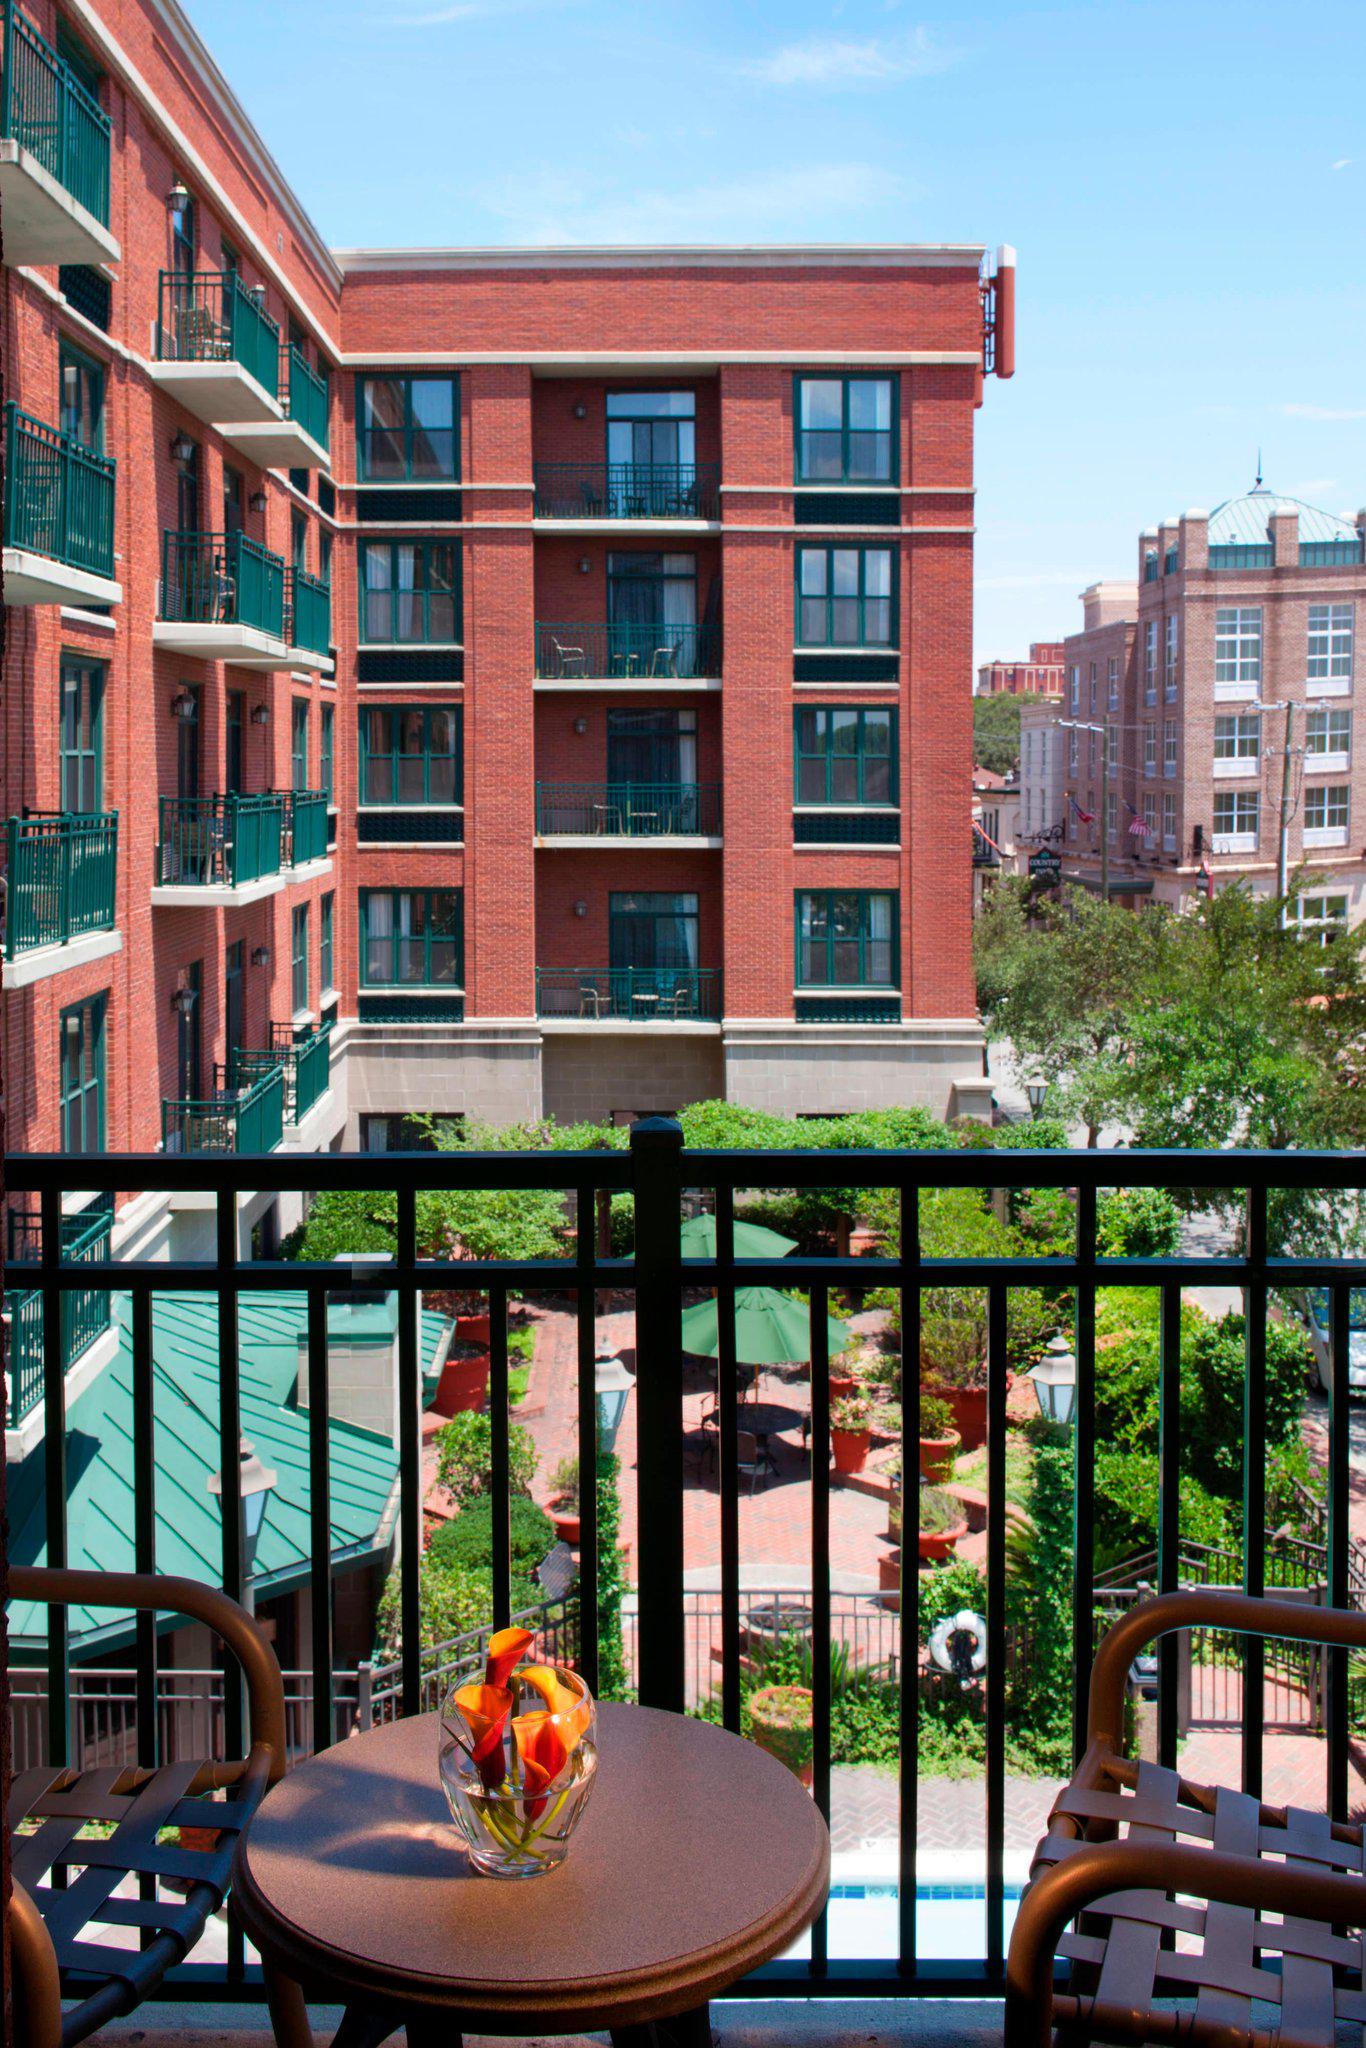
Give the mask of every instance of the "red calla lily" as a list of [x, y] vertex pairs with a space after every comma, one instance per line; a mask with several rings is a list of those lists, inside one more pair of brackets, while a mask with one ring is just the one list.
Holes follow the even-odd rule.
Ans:
[[485, 1686], [495, 1688], [505, 1688], [515, 1667], [534, 1640], [533, 1634], [525, 1629], [510, 1627], [493, 1633], [489, 1641], [486, 1660]]
[[454, 1703], [469, 1726], [473, 1740], [469, 1752], [486, 1791], [496, 1791], [505, 1779], [504, 1737], [513, 1703], [511, 1692], [503, 1687], [470, 1683], [454, 1693]]
[[573, 1748], [587, 1731], [592, 1717], [592, 1705], [586, 1694], [564, 1684], [552, 1666], [527, 1665], [516, 1675], [540, 1694], [562, 1740], [569, 1749]]
[[512, 1723], [512, 1730], [523, 1771], [525, 1816], [530, 1823], [539, 1818], [548, 1802], [548, 1790], [568, 1762], [569, 1752], [549, 1713], [539, 1710], [516, 1717]]

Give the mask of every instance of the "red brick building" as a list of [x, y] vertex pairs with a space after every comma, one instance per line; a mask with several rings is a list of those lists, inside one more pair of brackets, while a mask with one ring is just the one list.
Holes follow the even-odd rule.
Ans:
[[976, 694], [980, 696], [999, 694], [1054, 694], [1061, 690], [1064, 676], [1064, 642], [1030, 643], [1028, 659], [1024, 661], [993, 660], [979, 666], [977, 673]]
[[[986, 368], [1012, 369], [1013, 254], [990, 269], [980, 248], [329, 252], [174, 0], [37, 1], [10, 31], [25, 80], [0, 146], [11, 521], [5, 535], [4, 772], [8, 824], [4, 1052], [12, 1145], [70, 1149], [399, 1143], [412, 1110], [506, 1118], [670, 1107], [713, 1093], [801, 1112], [907, 1100], [960, 1110], [981, 1101], [962, 792], [968, 767], [974, 417]], [[168, 1230], [165, 1203], [128, 1211], [121, 1229]]]

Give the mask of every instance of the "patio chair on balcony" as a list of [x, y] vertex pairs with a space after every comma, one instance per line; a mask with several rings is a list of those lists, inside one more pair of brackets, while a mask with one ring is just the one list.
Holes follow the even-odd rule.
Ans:
[[678, 648], [674, 642], [656, 648], [652, 654], [650, 672], [652, 679], [678, 679]]
[[587, 675], [585, 649], [565, 645], [552, 637], [552, 646], [554, 653], [557, 671], [561, 677]]
[[[13, 1567], [8, 1590], [17, 1599], [181, 1614], [207, 1625], [235, 1657], [246, 1680], [251, 1744], [245, 1761], [179, 1761], [156, 1768], [35, 1768], [15, 1774], [8, 1802], [14, 1888], [11, 1928], [17, 2041], [29, 2048], [68, 2048], [143, 2002], [193, 1946], [226, 1896], [236, 1840], [285, 1766], [284, 1690], [275, 1656], [243, 1609], [213, 1588], [186, 1580], [134, 1574]], [[88, 1822], [102, 1832], [78, 1840]]]
[[610, 1010], [610, 993], [595, 982], [585, 982], [580, 984], [579, 993], [580, 1001], [579, 1016], [598, 1018]]
[[224, 361], [231, 357], [231, 336], [226, 324], [219, 321], [211, 307], [203, 304], [191, 303], [178, 307], [175, 318], [178, 356], [181, 361]]
[[[1141, 1601], [1102, 1640], [1091, 1676], [1086, 1751], [1072, 1779], [1056, 1799], [1013, 1930], [1007, 1975], [1005, 2039], [1008, 2048], [1047, 2048], [1051, 2040], [1182, 2044], [1182, 2048], [1332, 2047], [1336, 2024], [1366, 2021], [1363, 1963], [1366, 1922], [1366, 1831], [1310, 1809], [1270, 1806], [1246, 1793], [1191, 1783], [1177, 1772], [1123, 1755], [1126, 1689], [1134, 1659], [1162, 1633], [1197, 1628], [1366, 1650], [1366, 1614], [1202, 1589]], [[1065, 1990], [1053, 1989], [1057, 1956], [1071, 1964]]]

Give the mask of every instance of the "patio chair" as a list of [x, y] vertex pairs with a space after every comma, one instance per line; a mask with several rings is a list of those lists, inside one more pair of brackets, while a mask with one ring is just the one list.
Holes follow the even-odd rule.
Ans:
[[565, 645], [552, 637], [552, 647], [554, 652], [558, 674], [562, 677], [571, 675], [586, 676], [586, 653], [584, 649]]
[[[1366, 1614], [1202, 1589], [1141, 1601], [1104, 1637], [1092, 1668], [1085, 1755], [1055, 1803], [1013, 1928], [1007, 1972], [1005, 2031], [1006, 2048], [1045, 2048], [1054, 2032], [1071, 2042], [1181, 2043], [1183, 2048], [1332, 2048], [1336, 2022], [1366, 2022], [1362, 1931], [1366, 1923], [1363, 1827], [1332, 1822], [1324, 1811], [1271, 1806], [1229, 1788], [1199, 1786], [1156, 1764], [1130, 1761], [1122, 1754], [1126, 1681], [1136, 1655], [1163, 1633], [1196, 1627], [1362, 1650], [1366, 1645]], [[1055, 1956], [1071, 1964], [1066, 1989], [1054, 1990]]]
[[661, 679], [665, 678], [676, 679], [678, 675], [678, 648], [675, 642], [655, 648], [652, 655], [650, 671], [652, 678]]
[[[178, 1761], [158, 1767], [33, 1768], [14, 1775], [8, 1808], [14, 1882], [11, 1919], [16, 2038], [28, 2048], [70, 2048], [147, 1998], [198, 1939], [227, 1893], [236, 1840], [285, 1766], [284, 1692], [276, 1658], [243, 1608], [211, 1588], [182, 1578], [13, 1566], [8, 1590], [19, 1599], [181, 1614], [208, 1625], [237, 1660], [247, 1683], [251, 1743], [245, 1761]], [[88, 1821], [113, 1828], [106, 1838], [77, 1838]]]
[[749, 1477], [749, 1490], [752, 1495], [760, 1475], [766, 1476], [773, 1467], [773, 1462], [765, 1447], [760, 1445], [754, 1431], [742, 1430], [737, 1432], [737, 1471], [740, 1477]]

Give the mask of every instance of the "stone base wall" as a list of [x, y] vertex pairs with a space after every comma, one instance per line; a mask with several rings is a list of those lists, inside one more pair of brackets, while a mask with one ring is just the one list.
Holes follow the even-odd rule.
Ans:
[[475, 1023], [440, 1027], [379, 1025], [347, 1022], [340, 1044], [334, 1039], [333, 1060], [343, 1071], [347, 1110], [345, 1149], [358, 1150], [361, 1114], [461, 1113], [470, 1118], [502, 1124], [534, 1120], [542, 1112], [540, 1031], [530, 1024]]
[[935, 1021], [883, 1026], [796, 1025], [789, 1023], [727, 1025], [724, 1032], [725, 1092], [730, 1100], [785, 1115], [839, 1113], [871, 1108], [920, 1106], [941, 1117], [990, 1114], [990, 1092], [983, 1080], [983, 1032], [978, 1020]]
[[616, 1114], [624, 1117], [644, 1111], [677, 1111], [692, 1102], [717, 1098], [725, 1089], [721, 1041], [717, 1036], [669, 1035], [647, 1032], [546, 1036], [542, 1054], [544, 1110], [564, 1122], [585, 1119], [604, 1121]]

